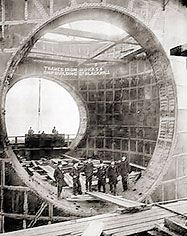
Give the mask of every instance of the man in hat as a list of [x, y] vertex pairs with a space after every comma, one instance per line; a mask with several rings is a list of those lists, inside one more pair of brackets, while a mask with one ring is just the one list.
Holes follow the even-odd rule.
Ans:
[[90, 157], [87, 162], [84, 164], [83, 169], [82, 169], [85, 174], [86, 178], [86, 191], [92, 191], [92, 179], [94, 168], [94, 166]]
[[118, 171], [121, 176], [122, 180], [123, 191], [126, 191], [128, 188], [128, 179], [129, 165], [128, 158], [126, 156], [122, 156], [122, 160], [119, 162], [118, 167]]
[[103, 189], [104, 194], [106, 191], [105, 184], [106, 186], [106, 167], [104, 165], [102, 159], [100, 162], [100, 165], [97, 170], [98, 184], [98, 191], [101, 192], [101, 186]]
[[62, 189], [65, 185], [64, 176], [64, 171], [63, 171], [61, 162], [59, 161], [56, 168], [54, 172], [54, 177], [57, 183], [57, 196], [59, 200], [62, 190]]
[[72, 175], [73, 181], [73, 194], [76, 195], [78, 194], [76, 193], [81, 194], [82, 194], [80, 179], [80, 170], [78, 166], [78, 163], [75, 163], [70, 173], [71, 177]]
[[112, 161], [108, 168], [107, 173], [107, 177], [109, 178], [110, 192], [114, 194], [115, 195], [116, 195], [117, 179], [118, 175], [118, 171], [117, 166], [116, 166], [114, 161]]

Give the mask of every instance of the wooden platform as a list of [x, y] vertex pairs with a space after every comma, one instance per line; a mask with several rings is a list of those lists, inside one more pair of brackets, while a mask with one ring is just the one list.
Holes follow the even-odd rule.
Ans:
[[[128, 214], [111, 213], [90, 217], [75, 220], [43, 226], [25, 230], [16, 231], [9, 233], [1, 234], [8, 236], [42, 236], [46, 235], [55, 236], [59, 235], [63, 236], [72, 235], [81, 236], [86, 229], [90, 224], [92, 222], [98, 222], [103, 224], [103, 231], [106, 235], [121, 236], [125, 236], [133, 234], [147, 231], [153, 229], [156, 223], [162, 224], [164, 222], [164, 218], [174, 216], [177, 214], [167, 210], [161, 208], [157, 206], [153, 206], [152, 208], [146, 211]], [[164, 206], [178, 212], [183, 213], [187, 216], [187, 201], [177, 201], [179, 202], [169, 203]]]

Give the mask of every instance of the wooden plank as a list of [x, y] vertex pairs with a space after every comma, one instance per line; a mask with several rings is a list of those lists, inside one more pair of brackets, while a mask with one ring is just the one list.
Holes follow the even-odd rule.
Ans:
[[66, 198], [66, 200], [73, 202], [82, 202], [89, 201], [93, 201], [96, 199], [94, 197], [87, 195], [89, 194], [83, 194], [85, 195], [71, 196], [71, 198]]
[[[145, 232], [149, 230], [152, 230], [154, 227], [154, 223], [150, 222], [152, 223], [148, 223], [142, 224], [142, 226], [136, 225], [132, 228], [134, 229], [131, 228], [129, 231], [128, 228], [121, 228], [121, 231], [115, 232], [117, 233], [112, 233], [112, 236], [125, 236], [132, 235]], [[157, 222], [161, 223], [164, 222], [162, 221], [164, 220], [161, 220]], [[110, 234], [107, 230], [106, 234]]]
[[138, 169], [143, 170], [145, 171], [146, 169], [147, 168], [133, 163], [129, 163], [129, 165]]
[[174, 218], [168, 218], [164, 219], [164, 224], [166, 227], [172, 231], [173, 231], [179, 234], [179, 235], [183, 235], [187, 234], [187, 226], [185, 225], [186, 221], [186, 219], [182, 219], [181, 217], [179, 218], [180, 217], [176, 217]]
[[83, 233], [82, 236], [89, 236], [87, 235], [92, 236], [100, 236], [103, 230], [104, 225], [103, 224], [102, 222], [94, 221], [93, 223], [92, 221]]
[[37, 161], [32, 160], [31, 162], [34, 167], [37, 168], [38, 166], [36, 162]]
[[181, 236], [181, 233], [180, 235], [176, 233], [171, 232], [169, 229], [164, 226], [164, 224], [160, 224], [156, 223], [155, 226], [155, 228], [153, 232], [157, 234], [153, 234], [157, 236], [158, 235], [167, 235], [170, 236], [168, 235], [173, 236]]
[[55, 164], [58, 164], [59, 161], [62, 165], [67, 165], [67, 162], [59, 158], [54, 158], [50, 160]]
[[[22, 214], [12, 213], [3, 213], [2, 215], [9, 218], [19, 219], [23, 219], [26, 218], [27, 220], [31, 220], [35, 219], [36, 215], [26, 215], [26, 216]], [[53, 220], [56, 221], [65, 221], [67, 222], [71, 220], [73, 220], [77, 217], [71, 216], [53, 216]], [[47, 221], [51, 219], [50, 218], [49, 216], [40, 216], [40, 218], [39, 219], [43, 221]]]
[[77, 162], [79, 162], [81, 161], [77, 158], [64, 154], [63, 155], [63, 156], [69, 159], [73, 160]]
[[29, 187], [21, 186], [10, 186], [6, 185], [2, 188], [14, 191], [20, 191], [25, 192], [26, 191], [30, 191], [30, 188]]
[[97, 192], [88, 192], [88, 194], [94, 197], [101, 199], [105, 201], [107, 201], [122, 207], [126, 208], [130, 207], [145, 206], [145, 204], [138, 202], [133, 201], [123, 198], [115, 196], [108, 194]]

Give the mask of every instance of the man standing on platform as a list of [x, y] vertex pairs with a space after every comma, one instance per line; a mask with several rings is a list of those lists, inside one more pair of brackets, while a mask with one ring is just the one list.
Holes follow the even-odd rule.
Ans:
[[114, 161], [112, 161], [108, 168], [107, 173], [107, 177], [109, 178], [110, 192], [114, 194], [115, 196], [116, 194], [117, 180], [118, 174], [118, 170], [116, 166]]
[[94, 166], [91, 159], [89, 158], [87, 162], [84, 164], [83, 169], [82, 169], [85, 174], [86, 178], [86, 191], [90, 191], [91, 193], [92, 189], [92, 179], [94, 168]]
[[58, 133], [55, 126], [54, 127], [52, 131], [52, 134], [57, 134]]
[[106, 191], [105, 184], [106, 186], [106, 169], [104, 165], [102, 159], [100, 162], [100, 165], [97, 170], [98, 184], [98, 191], [101, 192], [101, 186], [103, 189], [104, 194]]
[[129, 165], [128, 158], [125, 156], [123, 156], [121, 161], [119, 162], [118, 167], [118, 171], [121, 176], [122, 180], [123, 191], [126, 191], [128, 188], [128, 179]]
[[58, 164], [54, 172], [54, 177], [57, 183], [57, 196], [59, 200], [62, 190], [62, 189], [65, 185], [64, 176], [64, 171], [63, 171], [61, 162], [58, 162]]
[[76, 193], [81, 194], [82, 194], [80, 179], [80, 170], [78, 166], [78, 163], [75, 163], [70, 173], [71, 177], [72, 175], [73, 181], [73, 194], [76, 195], [78, 194]]
[[28, 131], [28, 135], [30, 136], [34, 134], [34, 131], [31, 126]]

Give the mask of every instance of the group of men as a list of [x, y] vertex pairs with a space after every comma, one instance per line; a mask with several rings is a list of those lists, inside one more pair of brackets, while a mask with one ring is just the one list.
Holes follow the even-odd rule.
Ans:
[[[129, 164], [127, 156], [123, 156], [121, 160], [117, 162], [112, 161], [109, 166], [104, 165], [103, 161], [101, 159], [100, 164], [95, 170], [93, 163], [91, 159], [88, 159], [88, 160], [83, 166], [79, 167], [79, 163], [75, 163], [72, 168], [70, 172], [71, 177], [72, 175], [73, 181], [73, 195], [82, 194], [82, 192], [80, 180], [80, 174], [82, 171], [85, 175], [86, 181], [86, 191], [92, 191], [92, 181], [94, 174], [97, 178], [97, 186], [99, 193], [101, 190], [105, 193], [106, 192], [106, 188], [107, 178], [108, 178], [109, 187], [111, 187], [109, 189], [112, 194], [116, 195], [117, 186], [118, 180], [118, 176], [121, 176], [123, 191], [126, 191], [128, 188], [128, 182]], [[64, 172], [62, 168], [62, 166], [59, 162], [59, 164], [55, 170], [54, 175], [54, 177], [57, 183], [57, 194], [58, 198], [60, 197], [62, 190], [63, 186], [65, 186], [64, 176]]]
[[[30, 136], [34, 134], [34, 131], [31, 126], [28, 131], [28, 135]], [[57, 132], [55, 125], [52, 130], [52, 134], [55, 134], [53, 135], [58, 134], [58, 130]], [[45, 134], [45, 133], [43, 130], [41, 134]], [[40, 131], [38, 131], [38, 134], [40, 134]]]

